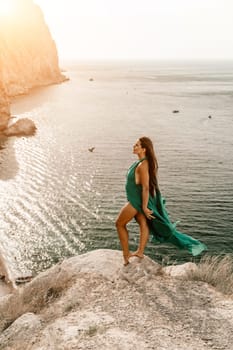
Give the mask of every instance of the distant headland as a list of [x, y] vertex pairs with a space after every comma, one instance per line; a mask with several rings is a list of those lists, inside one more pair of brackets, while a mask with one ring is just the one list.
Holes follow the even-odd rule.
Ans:
[[11, 122], [10, 107], [10, 101], [12, 97], [22, 94], [28, 93], [30, 89], [40, 86], [44, 86], [57, 83], [60, 83], [68, 79], [60, 71], [57, 51], [55, 43], [45, 22], [43, 14], [39, 6], [34, 3], [33, 0], [21, 0], [19, 4], [16, 0], [14, 12], [10, 15], [1, 17], [0, 24], [0, 135], [10, 136], [17, 135], [29, 135], [34, 133], [36, 129], [35, 123], [28, 119], [24, 119], [14, 128]]

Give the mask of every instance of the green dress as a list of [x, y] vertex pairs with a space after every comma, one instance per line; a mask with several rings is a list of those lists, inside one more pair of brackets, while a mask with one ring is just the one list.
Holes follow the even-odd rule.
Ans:
[[[198, 255], [205, 250], [207, 250], [207, 248], [204, 244], [188, 235], [184, 234], [180, 232], [176, 229], [176, 223], [172, 223], [169, 218], [169, 216], [165, 207], [165, 199], [161, 195], [161, 194], [158, 188], [154, 197], [150, 195], [149, 196], [148, 208], [153, 211], [153, 215], [156, 219], [147, 220], [149, 226], [150, 232], [153, 236], [152, 241], [159, 243], [170, 243], [176, 246], [181, 249], [186, 249], [194, 256]], [[139, 212], [143, 213], [142, 206], [142, 186], [135, 183], [135, 169], [144, 159], [139, 160], [132, 164], [128, 171], [127, 175], [126, 188], [126, 192], [127, 198], [131, 205]]]

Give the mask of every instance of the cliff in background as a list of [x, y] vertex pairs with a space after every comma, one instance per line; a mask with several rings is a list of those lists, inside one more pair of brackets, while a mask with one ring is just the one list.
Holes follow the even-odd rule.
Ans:
[[6, 127], [10, 116], [9, 107], [9, 98], [21, 94], [27, 93], [31, 88], [56, 83], [60, 83], [66, 79], [61, 73], [59, 67], [57, 51], [55, 43], [45, 22], [41, 9], [31, 0], [13, 0], [12, 14], [0, 18], [0, 131]]
[[0, 71], [0, 132], [5, 129], [8, 123], [10, 116], [9, 98], [8, 97], [5, 91], [2, 80], [1, 79], [1, 68]]

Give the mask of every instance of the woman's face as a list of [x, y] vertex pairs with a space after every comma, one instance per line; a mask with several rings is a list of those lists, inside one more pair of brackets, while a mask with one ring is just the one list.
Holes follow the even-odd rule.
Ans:
[[141, 145], [140, 140], [137, 140], [133, 147], [133, 153], [141, 156], [145, 155], [146, 151], [146, 149], [141, 147]]

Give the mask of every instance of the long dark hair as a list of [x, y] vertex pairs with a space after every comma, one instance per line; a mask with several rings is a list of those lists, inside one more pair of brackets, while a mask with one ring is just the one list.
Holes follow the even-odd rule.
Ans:
[[160, 189], [158, 187], [157, 174], [158, 168], [158, 164], [153, 145], [152, 141], [147, 137], [142, 137], [138, 139], [140, 140], [141, 147], [146, 149], [146, 155], [149, 165], [149, 191], [152, 196], [153, 197], [155, 193], [156, 189]]

